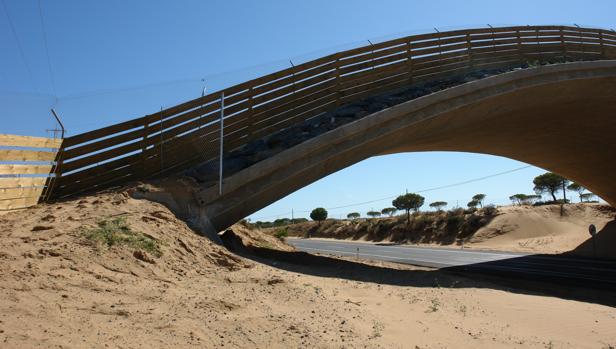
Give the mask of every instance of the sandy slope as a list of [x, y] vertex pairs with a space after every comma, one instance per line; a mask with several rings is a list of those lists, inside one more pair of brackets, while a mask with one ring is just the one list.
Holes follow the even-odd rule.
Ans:
[[[612, 302], [584, 303], [539, 293], [531, 293], [435, 271], [384, 263], [363, 263], [319, 257], [301, 258], [295, 263], [239, 257], [195, 234], [160, 204], [131, 199], [126, 193], [108, 193], [68, 202], [41, 206], [0, 216], [0, 348], [9, 348], [335, 348], [613, 348], [616, 344], [616, 308], [604, 305]], [[134, 250], [124, 247], [95, 247], [85, 240], [82, 230], [100, 220], [125, 215], [131, 228], [147, 234], [161, 243], [162, 257], [137, 258]], [[288, 257], [305, 256], [269, 238], [236, 225], [235, 230], [247, 242], [259, 248], [277, 248]], [[598, 299], [614, 299], [615, 294], [597, 294]]]
[[565, 214], [560, 216], [560, 206], [552, 205], [535, 207], [529, 206], [509, 206], [499, 208], [499, 214], [486, 226], [477, 231], [467, 246], [512, 251], [543, 253], [560, 253], [573, 250], [591, 237], [588, 232], [588, 226], [594, 223], [599, 231], [603, 229], [607, 223], [614, 219], [614, 213], [609, 210], [605, 206], [596, 204], [575, 204], [565, 206]]

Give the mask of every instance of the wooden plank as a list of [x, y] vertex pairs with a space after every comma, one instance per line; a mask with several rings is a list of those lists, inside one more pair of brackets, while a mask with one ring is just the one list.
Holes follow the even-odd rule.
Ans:
[[0, 188], [4, 189], [9, 188], [29, 187], [34, 186], [44, 186], [47, 180], [47, 177], [0, 177]]
[[215, 102], [219, 97], [219, 93], [213, 93], [178, 105], [159, 112], [123, 122], [83, 133], [66, 138], [64, 144], [65, 148], [69, 148], [79, 144], [92, 141], [101, 138], [110, 136], [114, 134], [141, 127], [146, 122], [152, 123], [158, 121], [162, 118], [163, 120], [167, 118], [183, 111], [196, 108], [202, 105], [206, 105], [211, 102]]
[[13, 164], [0, 164], [0, 175], [6, 175], [29, 174], [49, 174], [52, 167], [51, 165], [35, 165]]
[[5, 200], [0, 200], [0, 210], [12, 210], [17, 209], [24, 208], [36, 205], [38, 203], [39, 197], [35, 196], [33, 197], [21, 198]]
[[390, 56], [380, 58], [373, 61], [369, 61], [350, 66], [342, 67], [340, 69], [340, 74], [344, 75], [348, 74], [352, 72], [366, 69], [370, 68], [371, 69], [375, 69], [384, 65], [390, 63], [398, 61], [406, 61], [408, 58], [408, 53], [409, 52], [405, 51], [402, 53]]
[[261, 121], [283, 112], [297, 108], [304, 104], [315, 100], [330, 94], [335, 93], [334, 87], [337, 85], [332, 80], [331, 82], [317, 90], [311, 90], [310, 93], [304, 94], [300, 96], [294, 96], [298, 98], [290, 98], [275, 104], [265, 106], [268, 108], [261, 108], [255, 109], [255, 112], [251, 118], [247, 120], [231, 120], [225, 127], [226, 132], [233, 132], [240, 128], [246, 127], [250, 125], [255, 125]]
[[21, 188], [0, 188], [0, 200], [14, 199], [28, 197], [40, 197], [41, 194], [44, 188], [42, 187], [23, 187]]
[[[64, 151], [63, 156], [64, 162], [80, 156], [134, 140], [143, 138], [144, 134], [143, 126], [130, 132], [72, 148]], [[199, 108], [178, 116], [175, 118], [163, 120], [161, 125], [160, 119], [148, 125], [147, 137], [153, 134], [159, 133], [161, 128], [166, 129], [191, 119], [199, 120], [203, 123], [213, 122], [219, 114], [218, 106], [213, 107]], [[200, 124], [198, 122], [193, 124]]]
[[340, 61], [340, 67], [345, 67], [354, 65], [360, 63], [369, 62], [379, 58], [402, 53], [408, 53], [408, 44], [403, 44], [394, 47], [374, 52], [372, 51], [368, 52], [364, 54], [351, 57]]
[[6, 134], [0, 134], [0, 146], [13, 146], [20, 147], [43, 148], [59, 148], [62, 143], [62, 139], [58, 139], [42, 137], [22, 136], [18, 135]]
[[26, 150], [4, 149], [0, 149], [0, 161], [54, 161], [57, 152], [42, 151]]

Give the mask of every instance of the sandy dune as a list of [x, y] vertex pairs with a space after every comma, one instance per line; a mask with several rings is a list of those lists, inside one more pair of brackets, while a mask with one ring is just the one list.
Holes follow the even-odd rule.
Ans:
[[[530, 206], [508, 206], [499, 208], [499, 214], [486, 226], [477, 231], [467, 246], [471, 247], [513, 251], [541, 253], [561, 253], [573, 250], [590, 238], [588, 228], [590, 224], [594, 224], [599, 231], [603, 230], [608, 222], [614, 220], [614, 212], [607, 206], [596, 204], [574, 204], [565, 206], [564, 216], [560, 216], [560, 206], [552, 205], [534, 207]], [[602, 253], [608, 256], [615, 251], [616, 246], [609, 246], [609, 253]], [[602, 250], [608, 250], [607, 246], [603, 246]]]
[[[234, 231], [248, 244], [259, 250], [273, 249], [291, 258], [284, 262], [252, 256], [239, 257], [197, 235], [161, 205], [131, 198], [125, 192], [101, 194], [79, 200], [41, 206], [0, 216], [0, 348], [421, 348], [613, 348], [616, 344], [616, 294], [570, 290], [557, 297], [552, 288], [532, 291], [483, 280], [475, 280], [439, 271], [391, 264], [307, 256], [259, 233], [235, 225]], [[123, 215], [132, 229], [143, 233], [160, 243], [161, 257], [123, 246], [95, 246], [84, 238], [84, 227], [94, 227], [99, 220]], [[593, 300], [567, 300], [568, 295], [583, 294]]]

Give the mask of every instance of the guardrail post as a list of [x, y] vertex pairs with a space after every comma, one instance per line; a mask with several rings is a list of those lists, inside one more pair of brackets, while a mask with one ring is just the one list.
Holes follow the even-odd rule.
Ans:
[[338, 108], [341, 104], [342, 93], [341, 92], [341, 86], [340, 79], [341, 81], [340, 72], [340, 58], [337, 54], [335, 64], [335, 75], [336, 103], [336, 108]]
[[248, 117], [250, 118], [249, 123], [248, 130], [248, 134], [249, 140], [253, 139], [251, 138], [254, 132], [254, 127], [253, 106], [253, 97], [254, 93], [253, 88], [253, 84], [251, 83], [248, 90], [249, 93], [248, 98]]
[[605, 49], [604, 44], [603, 33], [601, 30], [599, 33], [599, 40], [601, 51], [601, 57], [604, 58], [605, 58]]
[[141, 159], [141, 163], [142, 179], [145, 179], [147, 172], [146, 165], [148, 140], [149, 130], [149, 116], [146, 116], [143, 127], [142, 140]]
[[296, 95], [296, 91], [295, 72], [295, 66], [291, 59], [289, 61], [291, 65], [292, 73], [292, 96], [293, 106], [291, 110], [293, 115], [295, 112], [295, 108], [296, 102], [295, 104]]
[[440, 63], [442, 55], [441, 39], [440, 32], [435, 26], [434, 29], [438, 34], [437, 38], [439, 51], [439, 58], [438, 60]]
[[224, 141], [224, 90], [221, 94], [220, 101], [221, 106], [220, 113], [220, 131], [219, 138], [220, 142], [219, 157], [219, 195], [222, 196], [223, 190], [223, 163]]
[[567, 54], [568, 56], [567, 47], [564, 38], [564, 29], [562, 26], [559, 28], [560, 34], [561, 44], [563, 48], [564, 61], [567, 62]]
[[471, 42], [470, 35], [468, 32], [466, 35], [467, 46], [468, 62], [469, 71], [473, 70], [473, 63], [472, 50], [472, 46]]
[[585, 49], [584, 44], [582, 40], [582, 33], [581, 33], [579, 25], [575, 24], [574, 24], [577, 29], [578, 34], [579, 42], [581, 53], [581, 60], [584, 60], [585, 53]]
[[371, 51], [371, 56], [372, 70], [376, 69], [375, 68], [374, 63], [374, 48], [373, 48], [374, 46], [372, 42], [369, 39], [367, 40], [371, 46], [372, 50]]
[[520, 65], [521, 68], [524, 64], [524, 58], [522, 44], [520, 30], [516, 30], [517, 47]]
[[159, 121], [160, 129], [160, 174], [162, 174], [164, 167], [164, 159], [163, 150], [164, 152], [163, 145], [163, 125], [162, 118], [163, 120], [163, 115], [162, 111], [163, 109], [161, 106], [160, 115], [160, 123]]
[[407, 43], [407, 65], [409, 73], [409, 84], [410, 86], [413, 82], [413, 65], [411, 40], [410, 39]]

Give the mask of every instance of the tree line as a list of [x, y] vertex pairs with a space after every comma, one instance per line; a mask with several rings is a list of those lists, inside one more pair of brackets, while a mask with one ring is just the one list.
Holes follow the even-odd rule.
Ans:
[[[513, 204], [521, 205], [528, 204], [540, 204], [544, 194], [551, 196], [552, 200], [542, 203], [565, 203], [569, 202], [566, 196], [567, 190], [577, 193], [579, 198], [580, 202], [588, 202], [596, 195], [586, 190], [586, 188], [577, 182], [573, 182], [557, 174], [551, 172], [547, 172], [534, 178], [533, 181], [535, 194], [526, 194], [520, 193], [512, 195], [509, 198]], [[410, 215], [411, 211], [418, 212], [425, 202], [425, 198], [419, 194], [413, 193], [406, 193], [395, 198], [392, 202], [392, 206], [383, 208], [382, 210], [371, 210], [365, 213], [369, 218], [377, 218], [383, 216], [393, 217], [399, 211], [405, 211], [407, 218], [407, 223], [410, 223]], [[472, 210], [479, 208], [484, 208], [484, 202], [487, 194], [480, 193], [473, 196], [466, 206]], [[315, 221], [322, 222], [328, 218], [328, 211], [322, 207], [317, 207], [310, 214], [310, 218]], [[304, 219], [295, 220], [285, 219], [280, 219], [271, 224], [265, 224], [269, 222], [256, 222], [266, 226], [277, 226], [307, 221]], [[440, 211], [449, 204], [444, 201], [435, 201], [429, 204], [429, 207], [437, 211]], [[346, 215], [347, 219], [355, 220], [361, 217], [360, 212], [351, 212]], [[563, 199], [557, 199], [556, 194], [562, 191]]]
[[[509, 198], [513, 204], [521, 205], [540, 204], [544, 194], [550, 196], [553, 200], [543, 203], [567, 203], [571, 201], [567, 199], [567, 191], [577, 192], [580, 202], [590, 202], [596, 195], [588, 191], [584, 186], [574, 181], [573, 182], [555, 173], [547, 172], [534, 178], [533, 181], [534, 186], [533, 190], [536, 194], [528, 194], [520, 193], [512, 195]], [[556, 194], [562, 191], [562, 199], [557, 199]]]

